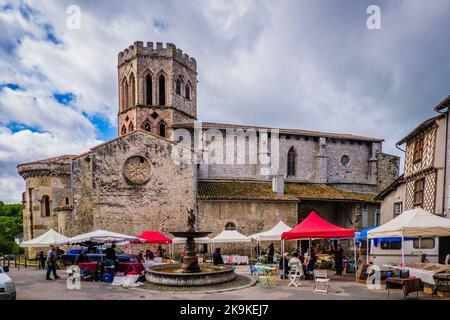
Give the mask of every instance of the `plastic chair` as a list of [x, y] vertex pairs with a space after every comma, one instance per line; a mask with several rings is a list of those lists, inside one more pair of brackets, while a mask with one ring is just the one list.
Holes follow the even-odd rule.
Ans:
[[[330, 280], [327, 275], [327, 270], [314, 270], [314, 282], [315, 280], [314, 291], [317, 292], [322, 292], [327, 293], [327, 292], [330, 287], [329, 282]], [[324, 287], [321, 290], [320, 287]]]
[[291, 265], [291, 269], [288, 274], [288, 278], [291, 280], [287, 287], [293, 285], [296, 287], [303, 285], [299, 281], [303, 275], [303, 268], [301, 264], [299, 263], [292, 263]]

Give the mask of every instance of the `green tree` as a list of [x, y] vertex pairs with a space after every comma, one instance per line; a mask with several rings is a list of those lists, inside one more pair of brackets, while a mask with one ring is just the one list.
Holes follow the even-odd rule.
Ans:
[[19, 253], [20, 247], [14, 242], [14, 237], [19, 234], [23, 231], [22, 206], [21, 204], [6, 204], [0, 201], [0, 254], [15, 254]]

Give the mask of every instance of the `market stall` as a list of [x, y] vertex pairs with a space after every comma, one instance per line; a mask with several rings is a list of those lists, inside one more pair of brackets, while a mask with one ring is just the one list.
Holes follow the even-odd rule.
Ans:
[[420, 240], [423, 238], [433, 238], [450, 236], [450, 219], [447, 219], [428, 212], [422, 208], [417, 208], [403, 212], [397, 217], [383, 225], [367, 232], [368, 236], [368, 239], [381, 238], [390, 238], [397, 237], [401, 239], [402, 259], [402, 266], [405, 266], [404, 245], [405, 238], [419, 238], [419, 250], [418, 257], [421, 257], [420, 248]]
[[[263, 241], [282, 241], [281, 236], [283, 233], [288, 231], [292, 229], [292, 228], [287, 225], [282, 221], [279, 222], [279, 223], [269, 230], [264, 232], [254, 234], [249, 237], [259, 242], [258, 243], [258, 250], [259, 248], [259, 243]], [[260, 255], [259, 249], [258, 251], [258, 255]]]
[[58, 244], [63, 244], [70, 245], [86, 243], [86, 242], [102, 244], [111, 243], [117, 243], [127, 241], [131, 241], [139, 243], [147, 242], [146, 241], [137, 237], [127, 235], [108, 231], [102, 230], [96, 230], [96, 231], [85, 233], [71, 238], [67, 238], [58, 242]]
[[47, 247], [50, 245], [55, 245], [68, 240], [69, 238], [65, 237], [64, 235], [60, 234], [52, 229], [50, 229], [45, 233], [35, 238], [21, 243], [20, 246], [23, 247], [32, 248], [30, 247], [38, 248]]
[[[172, 247], [171, 249], [172, 239], [168, 237], [157, 231], [145, 231], [138, 236], [139, 239], [144, 240], [143, 242], [146, 244], [165, 244], [169, 245], [169, 255], [172, 260]], [[131, 251], [131, 246], [134, 244], [142, 244], [142, 241], [125, 241], [118, 244], [121, 245], [130, 246], [128, 251]]]
[[[244, 235], [240, 233], [236, 230], [224, 230], [218, 235], [212, 239], [214, 245], [221, 243], [251, 243], [251, 238]], [[231, 260], [229, 256], [223, 255], [223, 260], [228, 262], [239, 263], [243, 264], [246, 263], [248, 264], [248, 256], [231, 255]]]
[[[109, 244], [129, 241], [130, 242], [143, 243], [147, 241], [136, 237], [104, 230], [97, 230], [95, 231], [78, 235], [58, 242], [58, 244], [68, 245], [89, 244], [87, 245], [98, 244]], [[114, 275], [109, 275], [109, 273], [114, 273], [114, 267], [110, 266], [105, 266], [103, 260], [103, 255], [101, 255], [101, 262], [84, 262], [78, 263], [78, 267], [83, 271], [93, 275], [94, 279], [103, 279], [102, 276], [106, 274], [105, 279], [112, 279]], [[142, 269], [131, 262], [120, 262], [118, 265], [118, 269], [126, 272]]]
[[[347, 239], [355, 239], [355, 229], [346, 229], [335, 225], [325, 220], [319, 216], [316, 212], [312, 211], [301, 223], [289, 231], [282, 233], [282, 253], [284, 256], [284, 240], [294, 240], [309, 239], [311, 244], [311, 239], [315, 238], [318, 239], [328, 239], [332, 238]], [[354, 251], [355, 265], [356, 263], [356, 245], [354, 242]]]

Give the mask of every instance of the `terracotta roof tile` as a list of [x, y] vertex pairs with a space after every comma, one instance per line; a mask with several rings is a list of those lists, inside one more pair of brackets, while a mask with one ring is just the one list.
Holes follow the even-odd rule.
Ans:
[[363, 194], [345, 191], [323, 184], [297, 183], [285, 183], [285, 195], [278, 195], [272, 191], [272, 186], [270, 182], [223, 181], [199, 181], [198, 190], [200, 200], [248, 200], [271, 201], [297, 201], [304, 200], [341, 201], [374, 202], [374, 195], [370, 194]]

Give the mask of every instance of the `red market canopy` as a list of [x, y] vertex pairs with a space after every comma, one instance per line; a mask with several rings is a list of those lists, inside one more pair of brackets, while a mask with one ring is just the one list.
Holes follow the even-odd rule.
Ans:
[[146, 243], [161, 244], [168, 244], [172, 243], [172, 240], [164, 235], [157, 231], [145, 231], [145, 232], [138, 236], [138, 238], [146, 240]]
[[289, 240], [301, 239], [310, 238], [354, 238], [355, 234], [355, 229], [347, 229], [334, 225], [320, 217], [318, 214], [313, 211], [301, 223], [289, 231], [282, 233], [282, 239]]

